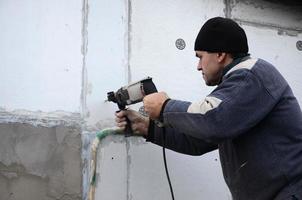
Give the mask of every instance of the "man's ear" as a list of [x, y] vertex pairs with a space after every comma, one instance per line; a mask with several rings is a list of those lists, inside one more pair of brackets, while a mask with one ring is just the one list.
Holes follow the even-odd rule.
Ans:
[[217, 54], [218, 62], [220, 63], [224, 61], [226, 59], [227, 55], [228, 54], [224, 52], [220, 52], [218, 53]]

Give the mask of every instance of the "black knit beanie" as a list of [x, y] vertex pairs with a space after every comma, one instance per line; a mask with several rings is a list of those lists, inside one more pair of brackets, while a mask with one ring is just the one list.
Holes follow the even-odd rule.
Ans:
[[238, 53], [248, 53], [248, 47], [247, 38], [244, 30], [234, 21], [230, 19], [226, 18], [219, 17], [215, 17], [208, 20], [202, 27], [196, 39], [195, 44], [195, 48], [194, 46], [195, 51], [201, 50], [202, 51], [215, 52]]

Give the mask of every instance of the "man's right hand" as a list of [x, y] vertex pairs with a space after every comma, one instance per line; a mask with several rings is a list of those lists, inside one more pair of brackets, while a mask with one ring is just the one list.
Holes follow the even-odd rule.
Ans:
[[133, 110], [124, 110], [120, 111], [115, 114], [116, 118], [115, 117], [116, 125], [119, 127], [125, 129], [127, 123], [126, 121], [126, 117], [128, 118], [131, 123], [131, 127], [133, 131], [134, 134], [143, 136], [147, 136], [148, 132], [149, 122], [149, 118], [142, 115], [140, 113]]

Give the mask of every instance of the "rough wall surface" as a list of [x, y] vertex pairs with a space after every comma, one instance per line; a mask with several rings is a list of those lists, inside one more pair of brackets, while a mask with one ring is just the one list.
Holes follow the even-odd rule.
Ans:
[[78, 126], [72, 126], [68, 127], [64, 126], [45, 127], [19, 123], [0, 123], [0, 145], [1, 149], [0, 158], [0, 200], [78, 200], [82, 199], [82, 177], [81, 173], [82, 169], [81, 150], [81, 128]]

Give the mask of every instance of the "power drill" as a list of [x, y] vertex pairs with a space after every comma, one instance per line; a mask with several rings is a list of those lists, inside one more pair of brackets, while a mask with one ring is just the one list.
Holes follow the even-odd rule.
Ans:
[[[149, 94], [157, 92], [156, 86], [153, 82], [151, 77], [148, 77], [141, 80], [123, 87], [122, 87], [115, 92], [112, 91], [107, 93], [107, 100], [112, 102], [117, 103], [118, 107], [120, 110], [116, 112], [118, 112], [121, 110], [125, 110], [127, 105], [131, 105], [142, 101], [144, 97], [145, 96]], [[127, 118], [126, 117], [127, 123], [125, 131], [126, 136], [132, 135], [132, 131], [130, 122], [131, 121]]]

